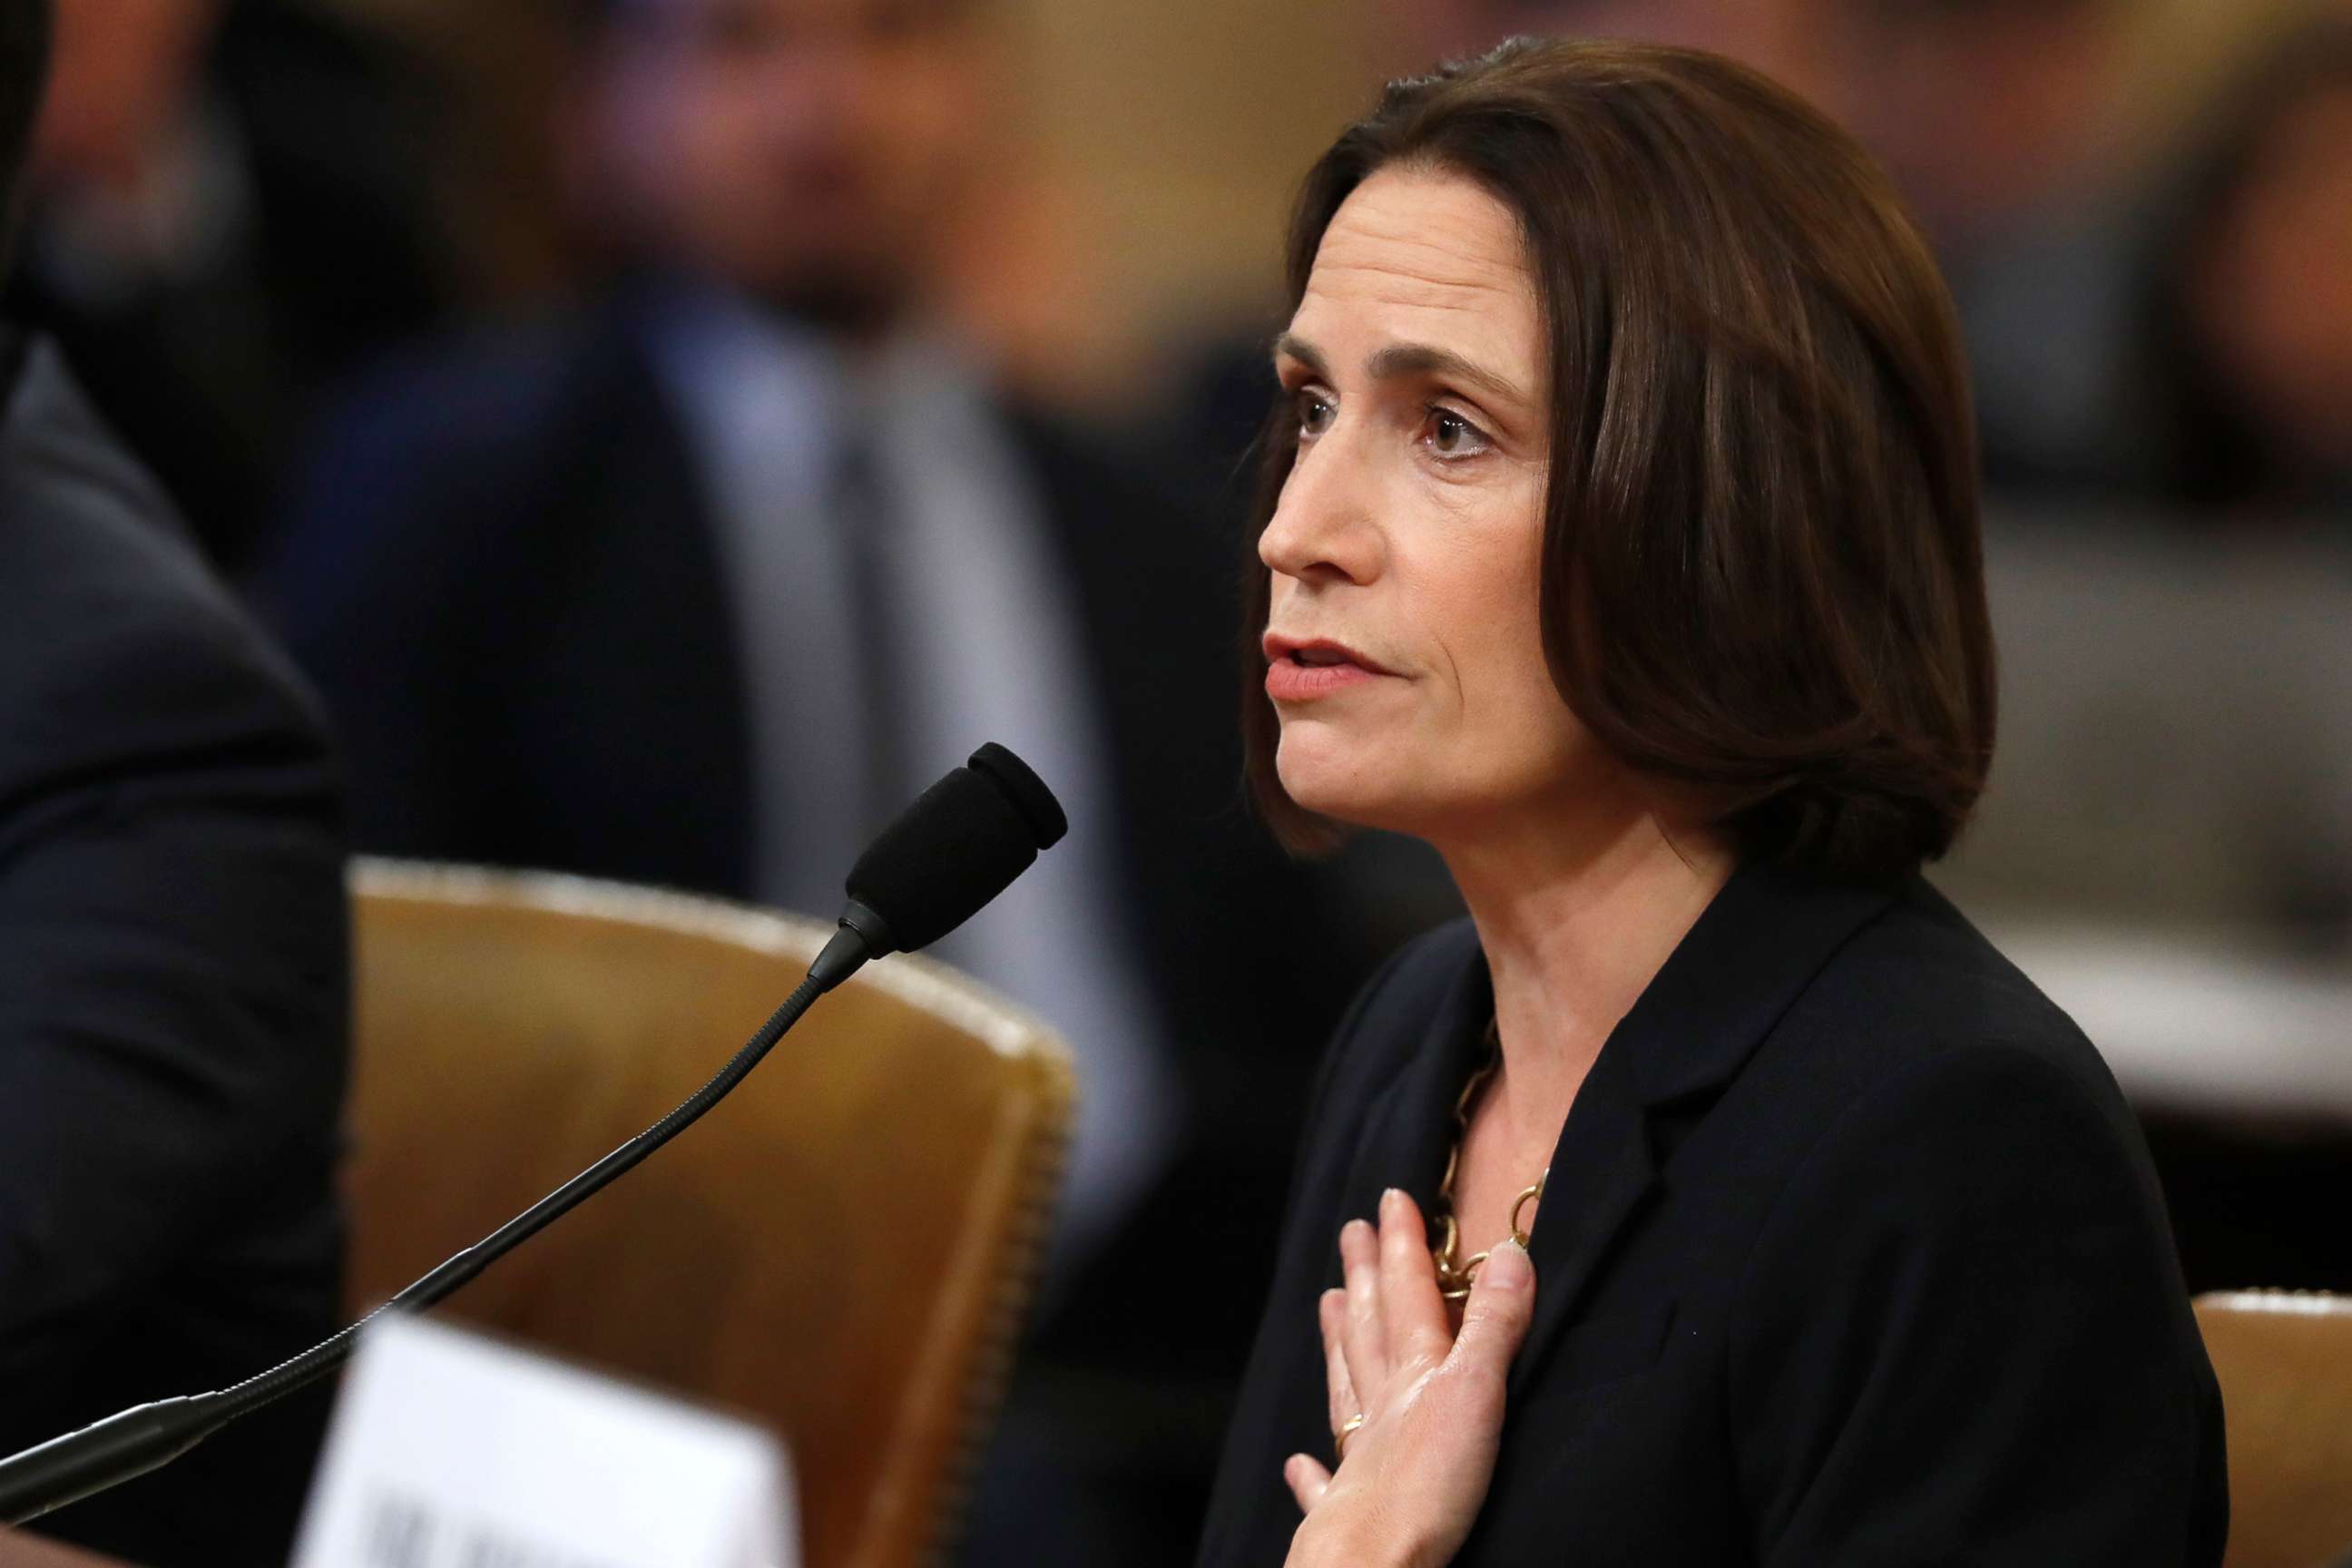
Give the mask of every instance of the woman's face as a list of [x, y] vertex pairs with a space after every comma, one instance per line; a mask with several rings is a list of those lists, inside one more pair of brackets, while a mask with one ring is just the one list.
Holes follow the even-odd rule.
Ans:
[[1548, 458], [1548, 374], [1536, 293], [1513, 213], [1481, 187], [1454, 174], [1391, 166], [1352, 192], [1324, 233], [1300, 306], [1276, 346], [1276, 371], [1295, 406], [1299, 450], [1258, 551], [1271, 574], [1267, 689], [1281, 721], [1278, 776], [1297, 804], [1339, 819], [1444, 840], [1530, 807], [1549, 814], [1570, 801], [1603, 762], [1550, 681], [1539, 630], [1539, 566]]

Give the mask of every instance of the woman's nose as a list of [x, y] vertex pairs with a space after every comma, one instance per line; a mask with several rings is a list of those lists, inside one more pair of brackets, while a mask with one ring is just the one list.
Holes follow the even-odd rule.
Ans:
[[1258, 544], [1259, 558], [1272, 572], [1304, 581], [1338, 580], [1363, 584], [1378, 574], [1380, 548], [1371, 506], [1371, 478], [1360, 454], [1351, 451], [1345, 437], [1337, 427], [1300, 450]]

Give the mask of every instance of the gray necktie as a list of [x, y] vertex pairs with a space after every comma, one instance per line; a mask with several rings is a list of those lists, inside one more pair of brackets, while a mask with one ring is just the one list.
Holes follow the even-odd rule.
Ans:
[[913, 787], [906, 773], [910, 696], [901, 585], [906, 581], [896, 562], [898, 541], [875, 449], [862, 435], [847, 439], [835, 466], [831, 500], [835, 525], [843, 542], [853, 635], [864, 754], [860, 804], [868, 835], [897, 815]]

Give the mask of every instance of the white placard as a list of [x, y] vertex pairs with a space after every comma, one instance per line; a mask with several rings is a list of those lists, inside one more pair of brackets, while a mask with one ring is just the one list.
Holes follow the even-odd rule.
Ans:
[[297, 1544], [293, 1568], [795, 1568], [799, 1559], [789, 1464], [779, 1442], [760, 1429], [435, 1321], [390, 1315], [369, 1328], [347, 1373]]

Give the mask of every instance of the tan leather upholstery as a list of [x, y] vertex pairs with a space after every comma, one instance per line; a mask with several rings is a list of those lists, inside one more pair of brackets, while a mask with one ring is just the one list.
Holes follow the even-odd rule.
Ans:
[[2352, 1551], [2352, 1297], [2311, 1292], [2254, 1291], [2198, 1297], [2194, 1308], [2220, 1384], [2225, 1409], [2231, 1513], [2227, 1568], [2330, 1568]]
[[122, 1568], [116, 1559], [99, 1556], [28, 1532], [20, 1532], [0, 1525], [0, 1568]]
[[[439, 1311], [593, 1365], [746, 1413], [783, 1433], [792, 1448], [811, 1568], [917, 1563], [933, 1555], [1000, 1386], [1030, 1287], [1067, 1134], [1074, 1090], [1066, 1049], [1037, 1023], [941, 965], [899, 956], [873, 964], [817, 1005], [736, 1092], [676, 1141], [469, 1285]], [[569, 878], [362, 861], [357, 867], [351, 1298], [363, 1310], [656, 1120], [708, 1079], [797, 984], [830, 928], [732, 905]]]

